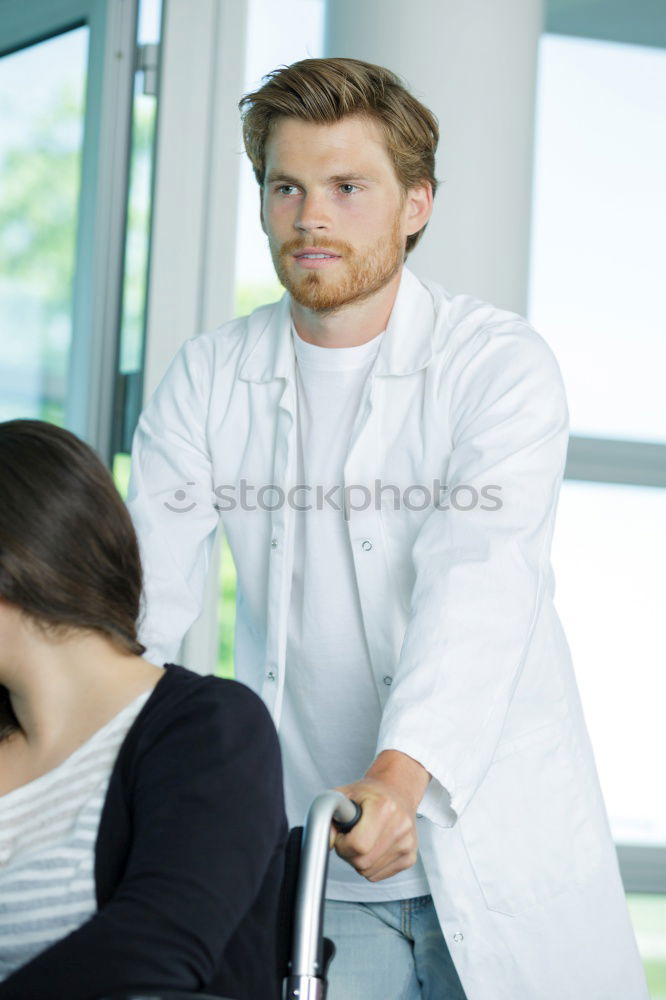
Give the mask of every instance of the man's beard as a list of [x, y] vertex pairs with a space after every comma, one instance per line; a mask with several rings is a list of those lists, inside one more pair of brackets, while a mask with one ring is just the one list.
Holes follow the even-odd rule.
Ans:
[[[400, 231], [400, 218], [397, 214], [389, 238], [381, 239], [360, 254], [350, 244], [340, 241], [313, 237], [290, 240], [277, 248], [270, 246], [271, 254], [278, 278], [294, 300], [303, 306], [316, 312], [331, 312], [351, 303], [366, 299], [386, 285], [396, 273], [404, 262], [405, 252], [404, 240]], [[336, 278], [326, 276], [318, 270], [304, 270], [301, 275], [295, 275], [291, 255], [306, 247], [328, 249], [340, 255], [342, 259], [340, 276]]]

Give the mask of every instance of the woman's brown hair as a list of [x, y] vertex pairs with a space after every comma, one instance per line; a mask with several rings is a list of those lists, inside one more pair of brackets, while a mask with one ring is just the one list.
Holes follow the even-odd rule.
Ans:
[[[351, 58], [305, 59], [267, 74], [261, 88], [244, 96], [240, 102], [245, 149], [251, 161], [257, 182], [263, 187], [265, 175], [265, 148], [273, 124], [281, 117], [290, 117], [313, 123], [334, 123], [348, 115], [364, 115], [376, 121], [383, 130], [388, 151], [400, 184], [405, 191], [421, 183], [430, 183], [434, 196], [437, 186], [435, 175], [435, 154], [439, 137], [438, 122], [433, 113], [409, 93], [398, 76], [386, 68]], [[410, 252], [423, 234], [425, 227], [406, 239], [406, 253]]]
[[[0, 423], [0, 596], [19, 608], [39, 626], [56, 634], [72, 629], [94, 630], [106, 636], [122, 651], [140, 656], [145, 650], [136, 637], [142, 589], [142, 575], [138, 545], [132, 522], [105, 466], [90, 448], [70, 432], [38, 420], [15, 420]], [[17, 726], [6, 690], [0, 685], [0, 739]]]

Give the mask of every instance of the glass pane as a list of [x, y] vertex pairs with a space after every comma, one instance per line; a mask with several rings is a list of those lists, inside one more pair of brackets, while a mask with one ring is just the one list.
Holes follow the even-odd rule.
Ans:
[[666, 351], [662, 297], [666, 260], [666, 84], [666, 50], [550, 35], [545, 35], [540, 50], [529, 319], [551, 344], [561, 365], [569, 396], [573, 434], [649, 440], [666, 440], [666, 409], [663, 391]]
[[129, 453], [116, 453], [113, 458], [111, 471], [116, 488], [125, 501], [127, 497], [131, 467], [131, 457]]
[[646, 973], [651, 1000], [666, 1000], [666, 895], [657, 896], [645, 895], [630, 895], [627, 899], [633, 924]]
[[617, 843], [666, 844], [666, 798], [663, 794], [666, 745], [663, 708], [666, 703], [666, 639], [663, 624], [666, 601], [666, 490], [566, 481], [563, 486], [553, 548], [553, 565], [557, 584], [555, 599], [569, 642], [613, 832]]
[[0, 58], [0, 331], [0, 419], [31, 416], [63, 424], [72, 323], [72, 287], [75, 263], [88, 37], [88, 28], [82, 27]]
[[140, 0], [139, 9], [137, 39], [139, 44], [155, 44], [159, 42], [161, 33], [161, 24], [162, 4], [161, 0]]
[[220, 549], [220, 584], [218, 594], [218, 665], [217, 674], [222, 677], [233, 678], [234, 674], [234, 663], [233, 659], [234, 651], [235, 605], [236, 573], [232, 555], [226, 537], [222, 537]]

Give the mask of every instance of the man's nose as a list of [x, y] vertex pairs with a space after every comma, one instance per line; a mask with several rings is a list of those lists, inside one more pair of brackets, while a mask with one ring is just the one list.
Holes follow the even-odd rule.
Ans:
[[317, 230], [328, 229], [330, 224], [330, 219], [325, 194], [316, 192], [308, 192], [303, 198], [300, 205], [300, 209], [294, 222], [295, 228], [302, 232]]

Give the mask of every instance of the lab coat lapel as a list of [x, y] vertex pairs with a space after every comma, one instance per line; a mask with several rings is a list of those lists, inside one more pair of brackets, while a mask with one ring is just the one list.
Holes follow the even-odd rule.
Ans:
[[266, 503], [275, 508], [270, 511], [270, 546], [268, 576], [267, 644], [262, 696], [272, 713], [275, 723], [279, 724], [285, 677], [287, 630], [294, 552], [294, 521], [293, 512], [287, 498], [291, 486], [295, 485], [297, 436], [296, 417], [295, 354], [292, 341], [289, 298], [286, 294], [277, 305], [255, 312], [251, 319], [246, 356], [241, 364], [239, 375], [242, 380], [257, 383], [255, 392], [260, 392], [262, 385], [281, 379], [283, 383], [275, 417], [275, 441], [272, 477], [265, 485], [273, 486]]
[[[388, 554], [384, 546], [380, 510], [376, 508], [374, 486], [381, 476], [386, 448], [385, 422], [391, 419], [390, 408], [377, 401], [385, 398], [383, 379], [413, 375], [432, 361], [435, 312], [431, 293], [405, 268], [373, 372], [367, 380], [352, 431], [344, 472], [345, 513], [369, 652], [378, 693], [383, 704], [388, 696], [392, 680], [385, 667], [392, 662], [404, 625], [401, 608], [390, 582], [392, 577]], [[364, 510], [352, 508], [360, 506], [352, 486], [362, 486], [371, 491], [371, 498]]]
[[[378, 457], [378, 451], [369, 426], [369, 419], [373, 408], [374, 386], [376, 377], [408, 375], [425, 367], [433, 358], [433, 333], [435, 321], [435, 309], [431, 292], [404, 266], [397, 295], [371, 378], [367, 381], [351, 434], [347, 461], [345, 467], [345, 484], [365, 481], [357, 477], [364, 473], [367, 479], [369, 470]], [[378, 442], [381, 448], [381, 427]]]

